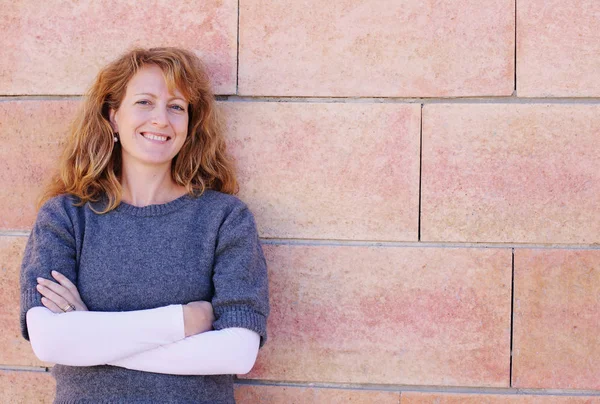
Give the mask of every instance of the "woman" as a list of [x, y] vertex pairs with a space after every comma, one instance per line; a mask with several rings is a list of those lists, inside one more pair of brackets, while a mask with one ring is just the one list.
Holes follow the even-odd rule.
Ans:
[[62, 161], [61, 170], [46, 193], [24, 254], [21, 275], [21, 323], [23, 336], [30, 341], [39, 359], [57, 364], [51, 369], [57, 384], [56, 403], [90, 402], [233, 403], [233, 374], [249, 372], [266, 337], [266, 319], [269, 310], [266, 266], [251, 212], [231, 194], [236, 190], [235, 178], [215, 112], [214, 99], [200, 61], [191, 53], [177, 48], [135, 49], [105, 67], [98, 75], [73, 126]]

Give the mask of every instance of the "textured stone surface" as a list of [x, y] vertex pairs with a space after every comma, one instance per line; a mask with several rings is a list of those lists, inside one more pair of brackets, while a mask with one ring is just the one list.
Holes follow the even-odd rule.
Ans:
[[600, 404], [600, 397], [587, 396], [573, 396], [531, 395], [508, 395], [464, 394], [423, 393], [409, 392], [402, 392], [401, 404], [505, 404], [503, 403], [512, 404]]
[[133, 47], [178, 46], [190, 49], [202, 58], [209, 69], [215, 90], [219, 94], [235, 94], [236, 84], [237, 23], [237, 0], [175, 1], [156, 0], [132, 3], [115, 0], [86, 0], [75, 2], [41, 2], [33, 0], [23, 0], [11, 2], [3, 2], [0, 20], [0, 47], [4, 55], [0, 60], [0, 94], [82, 94], [91, 83], [100, 68], [126, 50]]
[[424, 106], [423, 117], [421, 227], [421, 241], [568, 243], [600, 243], [600, 149], [600, 106], [594, 105], [442, 104]]
[[55, 384], [54, 380], [50, 374], [45, 372], [12, 371], [0, 370], [0, 402], [14, 404], [49, 404], [53, 402], [55, 393]]
[[515, 250], [515, 288], [513, 358], [513, 386], [521, 388], [587, 389], [600, 390], [600, 318], [600, 250]]
[[285, 381], [480, 386], [509, 387], [510, 302], [511, 298], [511, 251], [507, 249], [396, 248], [388, 247], [264, 245], [269, 268], [272, 311], [269, 321], [269, 341], [262, 350], [250, 378]]
[[278, 2], [267, 0], [240, 0], [239, 93], [245, 95], [348, 96], [401, 96], [420, 97], [492, 95], [511, 95], [514, 87], [514, 0], [453, 0], [431, 1], [412, 0], [391, 2], [344, 0], [324, 2], [318, 0]]
[[[241, 197], [250, 204], [257, 217], [262, 235], [268, 237], [295, 237], [402, 240], [416, 240], [418, 223], [419, 127], [420, 105], [381, 104], [221, 103], [228, 123], [231, 149], [237, 158], [241, 185]], [[0, 101], [0, 139], [4, 145], [0, 152], [3, 168], [0, 172], [0, 229], [29, 229], [35, 219], [35, 202], [57, 159], [79, 101]]]
[[78, 101], [43, 101], [25, 100], [0, 102], [0, 141], [2, 145], [0, 151], [0, 229], [29, 229], [34, 222], [36, 210], [35, 206], [43, 185], [49, 180], [51, 172], [62, 150], [62, 143], [66, 139], [70, 122], [78, 106]]
[[14, 237], [8, 236], [0, 236], [0, 308], [0, 347], [0, 365], [41, 366], [49, 366], [51, 365], [40, 361], [34, 355], [29, 343], [21, 336], [19, 318], [20, 309], [19, 282], [19, 275], [23, 251], [28, 237], [18, 236]]
[[600, 97], [600, 82], [597, 75], [600, 70], [600, 3], [596, 0], [579, 0], [575, 3], [558, 0], [519, 0], [517, 10], [517, 95], [524, 97], [542, 97], [546, 96], [569, 97]]
[[228, 126], [231, 149], [237, 158], [241, 188], [240, 197], [247, 202], [256, 216], [261, 237], [373, 240], [417, 240], [418, 221], [419, 143], [420, 105], [413, 104], [236, 102], [222, 104]]
[[270, 386], [244, 385], [236, 385], [235, 392], [235, 396], [237, 404], [278, 404], [282, 403], [291, 404], [327, 403], [328, 404], [344, 404], [348, 403], [359, 404], [400, 404], [400, 393], [396, 392], [388, 392], [349, 390], [326, 388], [300, 387]]

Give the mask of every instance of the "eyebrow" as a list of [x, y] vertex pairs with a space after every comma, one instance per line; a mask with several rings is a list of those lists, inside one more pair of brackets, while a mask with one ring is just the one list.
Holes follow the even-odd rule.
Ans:
[[[155, 94], [149, 93], [137, 93], [133, 95], [135, 96], [142, 95], [150, 96], [154, 98], [158, 98], [157, 97]], [[180, 100], [185, 102], [189, 102], [188, 101], [181, 97], [175, 96], [168, 99], [171, 100], [176, 100], [174, 99]]]

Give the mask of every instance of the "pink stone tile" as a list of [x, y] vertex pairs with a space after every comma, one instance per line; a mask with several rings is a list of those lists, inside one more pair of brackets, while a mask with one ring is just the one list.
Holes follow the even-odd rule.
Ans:
[[426, 241], [555, 243], [574, 243], [591, 244], [600, 242], [600, 140], [598, 129], [600, 125], [600, 105], [484, 104], [431, 104], [425, 106], [423, 112], [421, 240]]
[[508, 387], [510, 354], [511, 253], [509, 249], [407, 248], [385, 247], [270, 245], [264, 245], [269, 268], [271, 303], [272, 310], [269, 320], [269, 341], [261, 351], [254, 370], [246, 377], [267, 380], [317, 382]]
[[591, 389], [600, 390], [600, 320], [600, 250], [515, 250], [515, 289], [513, 355], [513, 386], [520, 388]]
[[19, 278], [22, 255], [27, 239], [23, 236], [0, 236], [0, 243], [0, 337], [0, 365], [39, 366], [50, 366], [50, 364], [39, 361], [34, 355], [30, 345], [21, 335], [19, 322], [20, 312]]
[[210, 73], [215, 91], [220, 94], [233, 94], [236, 89], [237, 17], [237, 0], [214, 0], [200, 1], [186, 0], [171, 2], [156, 0], [132, 3], [114, 0], [67, 2], [41, 2], [34, 0], [22, 0], [13, 2], [4, 2], [0, 19], [0, 47], [4, 54], [0, 61], [0, 94], [82, 94], [91, 83], [100, 68], [128, 49], [134, 47], [179, 46], [192, 50], [203, 59]]
[[517, 95], [528, 97], [544, 97], [548, 96], [565, 97], [600, 97], [600, 82], [597, 75], [600, 68], [600, 3], [596, 0], [579, 0], [575, 2], [567, 2], [560, 0], [519, 0], [517, 10]]
[[0, 102], [0, 141], [2, 145], [0, 149], [0, 229], [27, 229], [31, 227], [35, 219], [36, 212], [35, 207], [43, 185], [48, 181], [55, 166], [68, 132], [68, 128], [78, 106], [78, 101], [12, 101]]
[[[228, 125], [232, 149], [238, 160], [242, 198], [248, 202], [257, 216], [262, 235], [268, 237], [287, 237], [416, 240], [418, 223], [419, 130], [420, 105], [382, 104], [222, 103]], [[0, 152], [3, 168], [0, 172], [0, 229], [28, 229], [35, 219], [35, 203], [44, 183], [48, 180], [62, 148], [69, 124], [78, 106], [78, 101], [13, 101], [0, 103], [0, 139], [4, 145]]]
[[505, 404], [503, 403], [512, 404], [596, 404], [600, 403], [600, 397], [588, 396], [563, 396], [541, 395], [517, 395], [471, 394], [455, 394], [431, 393], [403, 392], [402, 395], [401, 404]]
[[21, 371], [14, 371], [0, 370], [0, 403], [23, 404], [49, 404], [53, 402], [55, 394], [55, 381], [49, 373], [45, 372]]
[[373, 391], [359, 390], [347, 390], [331, 388], [299, 387], [271, 386], [249, 385], [236, 385], [235, 390], [235, 395], [236, 403], [241, 404], [274, 404], [278, 403], [295, 404], [309, 404], [316, 403], [339, 404], [353, 403], [354, 404], [400, 404], [400, 393], [396, 392]]
[[432, 1], [410, 0], [393, 2], [344, 0], [325, 2], [317, 0], [278, 2], [267, 0], [240, 0], [239, 93], [244, 95], [321, 96], [367, 96], [440, 97], [512, 94], [514, 85], [514, 0], [452, 0]]
[[231, 150], [237, 159], [241, 186], [240, 197], [247, 202], [256, 216], [262, 237], [373, 240], [417, 240], [420, 108], [420, 104], [232, 102], [222, 104], [227, 124]]

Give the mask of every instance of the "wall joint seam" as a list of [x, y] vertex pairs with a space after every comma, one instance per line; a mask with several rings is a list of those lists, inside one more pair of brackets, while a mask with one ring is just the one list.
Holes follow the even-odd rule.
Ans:
[[513, 350], [514, 322], [514, 318], [515, 282], [515, 250], [513, 247], [511, 250], [511, 302], [510, 309], [511, 313], [510, 318], [510, 346], [509, 350], [510, 354], [509, 361], [509, 387], [513, 388]]
[[238, 0], [237, 3], [237, 21], [236, 26], [237, 30], [237, 37], [236, 62], [236, 78], [235, 95], [239, 94], [239, 75], [240, 45], [240, 0]]
[[[293, 103], [330, 103], [353, 104], [445, 104], [478, 105], [484, 104], [507, 105], [515, 104], [520, 105], [583, 105], [590, 106], [600, 104], [600, 97], [526, 97], [504, 96], [476, 96], [434, 97], [429, 98], [423, 97], [346, 97], [342, 96], [336, 97], [265, 96], [215, 94], [215, 99], [220, 102], [234, 102]], [[80, 94], [0, 94], [0, 102], [33, 101], [65, 101], [72, 100], [79, 101], [84, 99], [84, 95]]]
[[518, 0], [515, 0], [514, 7], [514, 62], [514, 91], [513, 95], [517, 98], [517, 11], [517, 4]]
[[406, 392], [444, 393], [465, 394], [489, 394], [509, 396], [523, 396], [528, 395], [551, 396], [600, 396], [600, 390], [556, 389], [547, 389], [492, 387], [456, 386], [434, 385], [419, 385], [352, 383], [333, 383], [306, 381], [290, 381], [278, 380], [244, 379], [237, 378], [234, 384], [241, 385], [285, 387], [299, 388], [336, 389], [371, 391]]
[[423, 157], [422, 159], [423, 153], [423, 114], [424, 104], [421, 104], [420, 113], [420, 127], [419, 158], [419, 174], [418, 197], [418, 234], [417, 241], [421, 242], [421, 219], [422, 213], [421, 215], [422, 205], [422, 163]]

